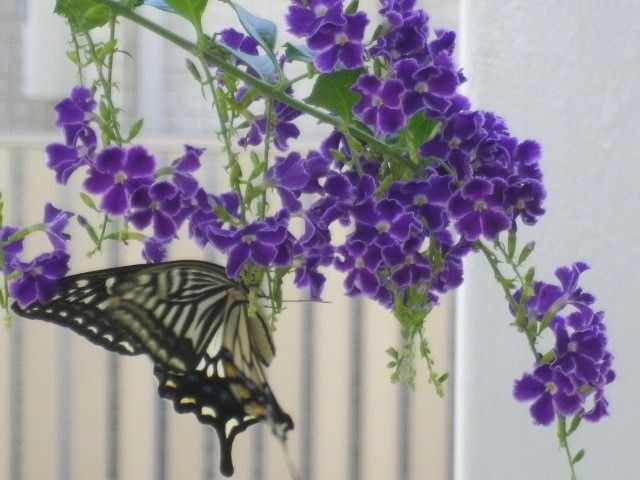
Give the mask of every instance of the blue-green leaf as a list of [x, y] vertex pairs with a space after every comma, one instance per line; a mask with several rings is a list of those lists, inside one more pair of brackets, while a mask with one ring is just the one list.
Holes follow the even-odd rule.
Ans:
[[288, 42], [285, 45], [285, 53], [287, 60], [292, 61], [300, 61], [306, 63], [313, 63], [314, 57], [313, 51], [304, 45], [294, 45]]
[[258, 73], [262, 79], [268, 79], [276, 73], [274, 65], [272, 61], [269, 57], [263, 56], [251, 55], [241, 51], [232, 48], [224, 44], [218, 44], [221, 47], [233, 55], [233, 56], [247, 65]]
[[177, 13], [173, 8], [169, 6], [165, 0], [144, 0], [142, 3], [145, 5], [151, 6], [165, 11], [173, 13]]
[[275, 24], [269, 20], [261, 18], [253, 14], [234, 2], [228, 1], [229, 5], [235, 10], [241, 24], [247, 33], [260, 44], [267, 53], [272, 53], [275, 47], [277, 36], [277, 28]]
[[352, 116], [352, 109], [358, 100], [360, 96], [351, 90], [358, 77], [365, 71], [362, 68], [355, 70], [344, 70], [332, 73], [319, 75], [315, 83], [310, 96], [305, 101], [311, 104], [323, 108], [345, 120], [350, 120]]

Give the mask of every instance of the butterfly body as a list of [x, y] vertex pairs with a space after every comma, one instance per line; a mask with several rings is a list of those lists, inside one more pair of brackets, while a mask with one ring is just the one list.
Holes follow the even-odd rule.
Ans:
[[94, 343], [114, 352], [126, 355], [147, 354], [155, 364], [154, 373], [159, 381], [159, 394], [173, 402], [176, 412], [194, 412], [200, 421], [213, 426], [217, 430], [221, 448], [221, 472], [226, 475], [232, 475], [231, 448], [235, 435], [255, 423], [265, 420], [272, 425], [272, 429], [283, 441], [293, 425], [290, 417], [281, 409], [272, 393], [263, 370], [273, 359], [275, 350], [265, 318], [260, 308], [249, 308], [249, 289], [243, 283], [227, 278], [223, 267], [204, 261], [177, 261], [151, 265], [139, 265], [120, 267], [68, 276], [60, 281], [58, 295], [45, 305], [35, 303], [23, 309], [15, 303], [13, 309], [23, 317], [45, 320], [70, 328]]

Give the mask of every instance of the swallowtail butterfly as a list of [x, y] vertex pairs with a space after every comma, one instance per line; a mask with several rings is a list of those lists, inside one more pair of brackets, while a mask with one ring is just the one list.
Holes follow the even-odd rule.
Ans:
[[275, 354], [274, 346], [263, 312], [249, 307], [249, 290], [243, 283], [227, 278], [223, 267], [204, 261], [176, 261], [152, 265], [134, 265], [90, 272], [65, 277], [59, 282], [59, 294], [46, 304], [35, 303], [25, 308], [14, 303], [13, 308], [20, 316], [48, 321], [70, 328], [90, 341], [107, 349], [125, 355], [147, 354], [155, 363], [154, 372], [159, 381], [159, 394], [173, 402], [176, 412], [194, 412], [199, 420], [214, 427], [219, 437], [221, 449], [220, 471], [229, 477], [233, 472], [231, 449], [235, 435], [258, 421], [267, 421], [277, 436], [284, 442], [288, 430], [293, 428], [292, 420], [279, 406], [267, 382], [263, 368], [269, 365]]

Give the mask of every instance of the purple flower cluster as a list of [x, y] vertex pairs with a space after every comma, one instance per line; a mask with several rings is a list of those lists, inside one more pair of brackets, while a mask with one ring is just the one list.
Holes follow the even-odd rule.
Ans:
[[[45, 206], [43, 223], [32, 230], [43, 230], [48, 237], [53, 248], [52, 251], [42, 253], [29, 261], [22, 260], [23, 246], [24, 240], [20, 239], [0, 246], [3, 250], [4, 266], [0, 271], [5, 275], [17, 275], [9, 284], [9, 293], [22, 307], [26, 306], [37, 300], [42, 303], [48, 303], [57, 293], [57, 280], [65, 276], [69, 269], [68, 264], [70, 258], [67, 252], [67, 244], [70, 237], [65, 231], [72, 214], [58, 209], [48, 202]], [[5, 226], [0, 229], [0, 242], [4, 243], [9, 241], [20, 229], [9, 226]]]
[[534, 294], [525, 304], [527, 322], [539, 322], [548, 315], [554, 315], [550, 325], [555, 335], [554, 359], [549, 363], [536, 364], [532, 373], [526, 373], [514, 385], [514, 397], [520, 401], [534, 401], [530, 409], [535, 424], [550, 425], [558, 415], [568, 416], [577, 415], [589, 421], [596, 422], [608, 414], [608, 403], [604, 395], [604, 387], [615, 379], [615, 374], [611, 367], [612, 355], [607, 350], [607, 338], [603, 312], [591, 309], [596, 298], [578, 287], [579, 276], [589, 267], [581, 261], [570, 266], [555, 270], [560, 285], [535, 282]]
[[[151, 235], [145, 243], [143, 255], [147, 261], [157, 262], [166, 258], [166, 245], [175, 238], [179, 228], [197, 207], [197, 197], [204, 194], [193, 174], [200, 166], [200, 158], [203, 153], [202, 149], [186, 145], [184, 155], [172, 162], [171, 166], [159, 169], [157, 160], [145, 147], [138, 145], [127, 147], [109, 146], [101, 150], [97, 149], [95, 133], [90, 124], [90, 115], [95, 106], [91, 91], [83, 87], [75, 87], [70, 96], [55, 107], [58, 114], [57, 124], [65, 132], [66, 144], [52, 144], [47, 147], [49, 158], [48, 166], [55, 171], [58, 182], [65, 184], [73, 173], [82, 166], [87, 170], [83, 185], [85, 191], [100, 198], [98, 205], [105, 214], [123, 219], [138, 230], [151, 229]], [[92, 139], [89, 144], [84, 139]]]

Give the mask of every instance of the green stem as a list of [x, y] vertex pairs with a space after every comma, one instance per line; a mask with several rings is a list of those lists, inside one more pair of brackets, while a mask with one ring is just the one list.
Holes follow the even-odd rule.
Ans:
[[[477, 241], [475, 245], [481, 250], [487, 259], [499, 284], [500, 284], [505, 294], [506, 298], [512, 307], [515, 312], [519, 305], [515, 300], [510, 290], [507, 285], [507, 280], [499, 269], [498, 264], [498, 259], [493, 252], [480, 241]], [[533, 354], [537, 363], [542, 355], [537, 351], [535, 340], [535, 334], [532, 334], [525, 323], [523, 330], [526, 335], [529, 347]]]
[[[271, 99], [266, 99], [265, 115], [266, 119], [266, 126], [264, 140], [264, 154], [265, 173], [268, 168], [269, 162], [272, 122], [272, 111], [273, 103]], [[264, 218], [266, 214], [267, 202], [267, 189], [265, 188], [262, 193], [261, 203], [258, 212], [259, 218]]]
[[71, 30], [71, 38], [74, 48], [75, 53], [77, 58], [78, 80], [80, 84], [84, 85], [84, 77], [83, 73], [81, 55], [81, 51], [80, 47], [76, 33], [72, 27]]
[[[215, 84], [215, 80], [210, 71], [206, 55], [203, 49], [197, 47], [199, 45], [203, 46], [210, 40], [204, 33], [201, 25], [195, 25], [197, 41], [195, 55], [198, 59], [205, 75], [207, 85], [209, 86], [212, 97], [213, 106], [216, 111], [220, 126], [220, 132], [223, 138], [224, 150], [227, 156], [229, 168], [233, 169], [238, 167], [238, 160], [237, 156], [233, 150], [230, 133], [225, 119], [222, 113], [222, 107]], [[242, 199], [242, 193], [238, 184], [232, 184], [231, 186], [238, 194]], [[241, 202], [241, 217], [246, 220], [246, 214], [244, 202]]]
[[111, 116], [111, 126], [115, 136], [116, 142], [120, 147], [124, 142], [124, 141], [120, 133], [120, 128], [117, 119], [117, 110], [113, 102], [112, 95], [112, 86], [105, 76], [103, 70], [103, 66], [98, 58], [95, 44], [89, 32], [84, 34], [86, 39], [92, 56], [92, 60], [95, 66], [99, 80], [103, 87], [105, 100], [110, 110]]
[[[107, 66], [107, 82], [109, 90], [111, 96], [111, 88], [113, 84], [113, 75], [114, 59], [115, 51], [113, 51], [108, 55]], [[113, 41], [115, 38], [116, 16], [112, 15], [110, 19], [109, 26], [109, 41]]]
[[561, 448], [564, 450], [570, 467], [571, 475], [571, 480], [577, 480], [577, 476], [575, 471], [573, 457], [568, 441], [567, 429], [566, 424], [566, 419], [563, 415], [558, 415], [557, 419], [558, 425], [558, 436]]
[[[249, 74], [226, 60], [215, 51], [202, 52], [202, 56], [207, 63], [214, 65], [233, 75], [266, 96], [284, 103], [304, 113], [308, 114], [333, 127], [356, 138], [370, 147], [400, 162], [405, 163], [395, 148], [378, 139], [356, 126], [350, 125], [345, 127], [341, 119], [294, 98], [287, 94], [278, 87], [265, 82]], [[179, 47], [197, 57], [200, 56], [198, 45], [137, 14], [131, 9], [113, 0], [94, 0], [95, 3], [107, 6], [117, 15], [124, 17], [157, 34]]]

